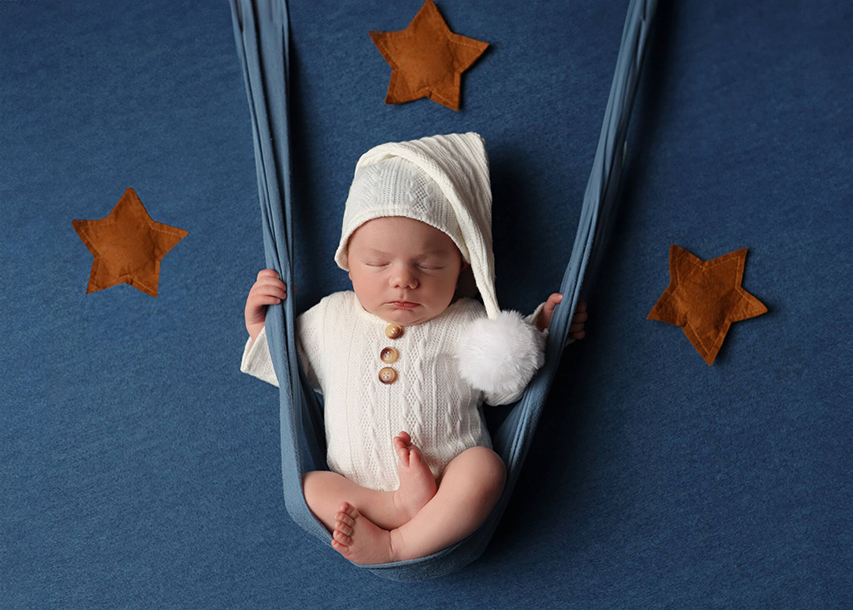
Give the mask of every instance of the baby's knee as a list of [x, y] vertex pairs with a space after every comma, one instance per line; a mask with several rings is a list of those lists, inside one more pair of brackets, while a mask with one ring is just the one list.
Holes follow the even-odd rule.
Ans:
[[302, 478], [303, 492], [306, 502], [312, 510], [318, 508], [321, 500], [325, 494], [325, 490], [328, 485], [323, 471], [312, 471], [304, 474]]
[[311, 512], [332, 532], [334, 525], [334, 517], [339, 506], [340, 498], [335, 495], [332, 483], [334, 482], [328, 471], [313, 471], [304, 474], [302, 478], [304, 498]]
[[492, 481], [494, 486], [497, 490], [499, 494], [502, 491], [505, 485], [507, 476], [507, 472], [505, 464], [498, 454], [490, 449], [485, 450], [489, 452], [488, 463], [488, 476]]
[[471, 458], [474, 462], [475, 460], [477, 475], [474, 480], [474, 484], [480, 495], [488, 497], [499, 496], [505, 486], [506, 478], [506, 468], [504, 463], [500, 456], [491, 449], [484, 447], [475, 447], [468, 450]]

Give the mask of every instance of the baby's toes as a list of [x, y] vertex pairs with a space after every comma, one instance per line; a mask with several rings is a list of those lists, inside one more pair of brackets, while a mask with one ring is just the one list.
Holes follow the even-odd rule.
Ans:
[[344, 522], [351, 526], [354, 526], [355, 520], [360, 516], [356, 508], [347, 502], [343, 502], [339, 507], [339, 511], [336, 515], [336, 520]]
[[409, 451], [407, 447], [399, 437], [396, 437], [394, 441], [395, 451], [397, 455], [399, 462], [405, 466], [409, 466]]
[[346, 534], [341, 531], [336, 529], [333, 535], [334, 540], [341, 544], [345, 546], [351, 546], [353, 542], [351, 536]]
[[335, 531], [340, 532], [347, 536], [352, 536], [354, 531], [353, 526], [348, 524], [341, 521], [337, 521]]
[[339, 511], [335, 516], [337, 522], [341, 522], [351, 526], [355, 526], [355, 517], [348, 511]]
[[347, 515], [342, 513], [338, 513], [336, 517], [336, 528], [339, 528], [343, 526], [350, 528], [355, 527], [355, 520]]
[[348, 545], [341, 544], [341, 543], [334, 539], [331, 542], [331, 546], [344, 557], [348, 557], [350, 553], [350, 549]]
[[419, 466], [423, 461], [422, 456], [420, 452], [416, 447], [412, 447], [409, 453], [410, 464], [414, 466]]

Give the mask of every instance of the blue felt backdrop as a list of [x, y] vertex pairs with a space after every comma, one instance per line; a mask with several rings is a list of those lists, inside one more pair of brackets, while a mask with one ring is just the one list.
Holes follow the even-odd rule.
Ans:
[[[0, 608], [234, 608], [423, 606], [629, 608], [645, 607], [848, 608], [853, 604], [851, 437], [851, 206], [853, 199], [853, 10], [847, 2], [662, 1], [635, 108], [621, 205], [590, 300], [589, 338], [570, 348], [509, 510], [484, 557], [458, 575], [420, 585], [388, 582], [354, 569], [292, 524], [283, 507], [280, 479], [277, 390], [239, 373], [245, 295], [263, 261], [248, 107], [226, 2], [0, 0], [0, 422]], [[379, 142], [456, 131], [478, 130], [487, 140], [492, 166], [499, 297], [503, 306], [529, 310], [558, 285], [574, 233], [610, 85], [627, 1], [441, 1], [438, 5], [453, 31], [493, 43], [464, 79], [461, 113], [425, 100], [393, 108], [383, 104], [390, 70], [367, 36], [367, 31], [403, 29], [422, 2], [293, 1], [295, 195], [307, 210], [299, 216], [297, 303], [301, 310], [347, 282], [332, 260], [344, 200], [357, 156]], [[706, 365], [678, 328], [644, 319], [668, 282], [667, 252], [673, 242], [706, 259], [748, 246], [744, 287], [768, 305], [768, 315], [734, 325], [713, 368]], [[91, 256], [71, 227], [71, 219], [105, 217], [127, 187], [133, 187], [154, 219], [190, 232], [163, 260], [157, 299], [124, 285], [86, 295]]]

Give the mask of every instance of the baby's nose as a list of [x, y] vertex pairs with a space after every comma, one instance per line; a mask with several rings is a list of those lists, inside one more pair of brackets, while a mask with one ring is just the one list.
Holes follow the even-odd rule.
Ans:
[[395, 288], [405, 288], [412, 289], [416, 288], [418, 283], [415, 275], [409, 271], [401, 268], [392, 278], [392, 283]]

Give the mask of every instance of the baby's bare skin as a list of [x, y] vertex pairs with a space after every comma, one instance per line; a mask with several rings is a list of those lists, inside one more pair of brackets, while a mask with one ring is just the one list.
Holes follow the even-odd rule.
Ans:
[[361, 487], [339, 474], [327, 471], [315, 471], [304, 474], [303, 484], [306, 501], [314, 514], [330, 531], [334, 531], [341, 500], [345, 498], [360, 508], [367, 517], [380, 527], [388, 530], [398, 528], [411, 520], [436, 494], [437, 484], [419, 449], [414, 446], [408, 433], [402, 432], [392, 440], [398, 459], [397, 471], [400, 483], [396, 491], [379, 491]]
[[505, 484], [506, 472], [502, 459], [491, 450], [483, 447], [474, 447], [465, 451], [451, 461], [446, 468], [435, 496], [408, 522], [396, 528], [386, 529], [379, 526], [351, 502], [342, 502], [335, 513], [332, 546], [342, 555], [355, 563], [372, 565], [423, 557], [447, 547], [464, 538], [483, 523], [498, 500]]
[[[499, 499], [505, 483], [506, 473], [503, 461], [493, 450], [483, 447], [471, 447], [452, 460], [436, 482], [421, 452], [406, 431], [391, 439], [398, 458], [399, 489], [392, 491], [380, 491], [364, 488], [336, 473], [325, 471], [308, 472], [303, 478], [305, 499], [310, 509], [332, 534], [332, 546], [346, 558], [358, 564], [377, 564], [426, 556], [458, 542], [476, 530], [486, 519]], [[448, 236], [433, 227], [409, 218], [387, 217], [372, 219], [360, 227], [350, 239], [348, 253], [353, 290], [363, 308], [387, 321], [407, 325], [419, 324], [441, 314], [452, 300], [460, 271], [466, 264]], [[272, 269], [260, 272], [247, 301], [245, 313], [247, 331], [255, 339], [263, 328], [267, 305], [279, 303], [287, 297], [286, 287]], [[562, 295], [555, 293], [550, 296], [535, 323], [540, 330], [547, 330], [555, 308], [562, 300]], [[578, 340], [584, 336], [585, 304], [580, 303], [572, 321], [569, 335]]]
[[420, 450], [414, 445], [408, 432], [402, 431], [393, 441], [398, 460], [398, 473], [400, 484], [393, 496], [394, 502], [402, 519], [401, 525], [411, 520], [436, 495], [437, 487], [435, 479]]

